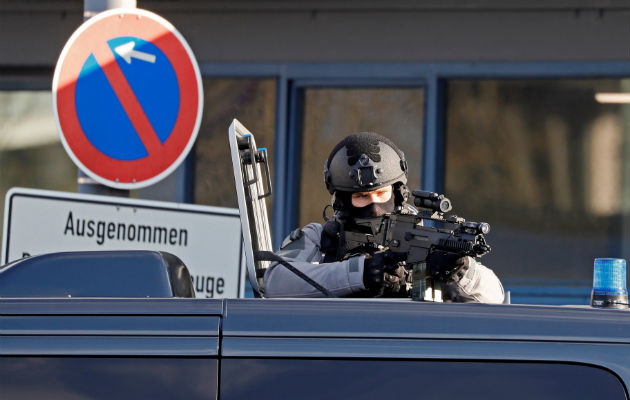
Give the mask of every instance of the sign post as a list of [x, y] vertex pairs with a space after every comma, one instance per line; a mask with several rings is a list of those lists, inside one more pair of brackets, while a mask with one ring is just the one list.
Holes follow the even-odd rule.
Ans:
[[[123, 197], [129, 197], [129, 191], [112, 188], [101, 184], [97, 182], [80, 169], [78, 169], [77, 184], [77, 192], [89, 194], [98, 194]], [[136, 0], [84, 0], [84, 11], [83, 16], [85, 21], [103, 11], [116, 8], [136, 8], [137, 4]]]
[[146, 10], [134, 9], [112, 9], [96, 15], [88, 20], [75, 31], [65, 46], [58, 61], [53, 80], [53, 107], [62, 143], [71, 158], [80, 169], [97, 182], [118, 189], [136, 189], [154, 184], [168, 175], [183, 161], [194, 144], [201, 120], [203, 96], [200, 72], [192, 51], [182, 36], [168, 21]]

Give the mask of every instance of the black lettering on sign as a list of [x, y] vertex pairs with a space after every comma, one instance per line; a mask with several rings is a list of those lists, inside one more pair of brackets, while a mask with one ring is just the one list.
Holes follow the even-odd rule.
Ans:
[[87, 225], [88, 227], [88, 231], [87, 236], [89, 237], [93, 237], [95, 232], [94, 227], [95, 222], [93, 220], [89, 220]]
[[79, 236], [84, 236], [85, 234], [85, 220], [78, 220], [76, 224], [76, 235]]
[[99, 221], [97, 225], [97, 242], [100, 246], [101, 245], [104, 243], [105, 237], [105, 222], [101, 221]]
[[177, 230], [172, 228], [171, 229], [169, 233], [169, 242], [171, 245], [175, 245], [177, 242], [176, 243], [177, 234]]
[[186, 229], [179, 229], [179, 246], [183, 246], [186, 247], [187, 245], [188, 233]]
[[64, 231], [64, 235], [65, 235], [70, 231], [71, 234], [74, 235], [73, 219], [73, 215], [71, 211], [70, 211], [68, 215], [66, 225]]
[[223, 278], [219, 278], [217, 281], [217, 284], [216, 289], [218, 294], [223, 294], [224, 290], [224, 282]]
[[114, 222], [81, 218], [76, 218], [70, 210], [67, 217], [63, 233], [70, 236], [96, 238], [96, 243], [102, 245], [107, 241], [120, 241], [150, 243], [176, 246], [187, 247], [188, 243], [188, 229], [128, 223]]
[[148, 236], [148, 240], [151, 241], [151, 228], [150, 226], [142, 225], [138, 225], [138, 235], [137, 240], [139, 241], [146, 242]]
[[167, 229], [164, 227], [155, 227], [153, 233], [153, 242], [162, 243], [162, 242], [166, 242], [167, 233]]
[[[135, 225], [130, 225], [127, 230], [127, 236], [129, 241], [134, 241], [136, 236], [136, 229]], [[133, 231], [132, 229], [133, 227]]]
[[194, 275], [192, 277], [196, 293], [203, 295], [207, 298], [215, 298], [215, 293], [219, 295], [224, 293], [225, 282], [223, 278], [216, 278], [212, 276]]
[[107, 226], [107, 238], [110, 239], [114, 239], [115, 237], [115, 233], [116, 227], [114, 223], [110, 222]]
[[206, 277], [206, 283], [205, 288], [206, 286], [206, 291], [207, 297], [214, 297], [214, 281], [215, 281], [214, 277]]

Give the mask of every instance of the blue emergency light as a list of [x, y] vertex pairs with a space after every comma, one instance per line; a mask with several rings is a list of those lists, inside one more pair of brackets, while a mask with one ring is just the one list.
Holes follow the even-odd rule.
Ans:
[[625, 259], [606, 258], [597, 258], [594, 262], [593, 287], [591, 298], [591, 305], [594, 307], [617, 308], [628, 308], [628, 293], [626, 285], [626, 263]]

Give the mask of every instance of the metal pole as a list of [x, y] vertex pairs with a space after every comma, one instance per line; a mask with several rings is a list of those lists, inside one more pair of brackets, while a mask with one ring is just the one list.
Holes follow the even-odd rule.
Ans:
[[[81, 193], [105, 195], [123, 197], [129, 197], [129, 190], [123, 190], [111, 188], [95, 181], [81, 170], [79, 168], [77, 181], [78, 185], [77, 192]], [[136, 8], [137, 3], [136, 0], [84, 0], [84, 22], [99, 13], [106, 10], [116, 8]]]
[[103, 11], [110, 9], [117, 8], [136, 8], [137, 4], [136, 0], [84, 0], [84, 21]]

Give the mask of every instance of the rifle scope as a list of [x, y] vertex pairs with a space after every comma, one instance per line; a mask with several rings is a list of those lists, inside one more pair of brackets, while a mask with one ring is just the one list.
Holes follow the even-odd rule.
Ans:
[[433, 192], [418, 190], [413, 190], [412, 193], [414, 197], [414, 205], [418, 207], [440, 212], [444, 213], [452, 210], [452, 204], [450, 200], [443, 195]]

